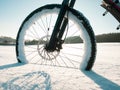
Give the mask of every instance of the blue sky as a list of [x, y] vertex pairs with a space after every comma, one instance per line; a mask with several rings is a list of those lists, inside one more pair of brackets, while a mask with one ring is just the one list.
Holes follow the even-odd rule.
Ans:
[[[0, 36], [8, 36], [16, 38], [17, 33], [22, 22], [28, 14], [39, 7], [40, 7], [46, 4], [55, 3], [60, 3], [63, 1], [61, 0], [0, 0]], [[114, 17], [109, 14], [107, 14], [104, 18], [102, 15], [105, 10], [100, 6], [102, 0], [76, 0], [75, 9], [79, 10], [81, 12], [87, 17], [91, 24], [96, 35], [99, 34], [115, 32], [120, 32], [116, 30], [117, 25], [119, 24], [117, 20], [116, 21]]]

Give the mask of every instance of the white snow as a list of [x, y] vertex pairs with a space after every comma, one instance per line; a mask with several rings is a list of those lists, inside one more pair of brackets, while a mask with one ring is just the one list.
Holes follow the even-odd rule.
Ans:
[[120, 90], [120, 54], [119, 56], [120, 48], [120, 43], [103, 43], [99, 44], [96, 45], [98, 45], [97, 48], [98, 49], [97, 54], [96, 61], [92, 71], [88, 72], [84, 71], [81, 71], [77, 69], [68, 68], [51, 66], [40, 65], [30, 64], [18, 64], [17, 61], [15, 53], [15, 47], [13, 46], [0, 46], [0, 90]]

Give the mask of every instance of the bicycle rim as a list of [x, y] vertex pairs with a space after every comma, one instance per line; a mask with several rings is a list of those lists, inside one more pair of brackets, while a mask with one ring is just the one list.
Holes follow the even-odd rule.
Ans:
[[[76, 16], [74, 10], [69, 11], [68, 16], [69, 22], [65, 32], [62, 38], [66, 40], [62, 46], [63, 49], [59, 50], [61, 51], [48, 52], [46, 51], [44, 47], [45, 47], [46, 43], [48, 43], [54, 27], [60, 9], [60, 5], [46, 5], [36, 10], [29, 15], [22, 24], [19, 30], [17, 37], [17, 42], [16, 46], [17, 58], [19, 62], [30, 63], [35, 64], [46, 65], [63, 67], [72, 68], [77, 68], [86, 69], [88, 66], [88, 70], [92, 68], [94, 62], [95, 56], [95, 50], [96, 52], [95, 45], [95, 40], [90, 35], [94, 36], [93, 33], [94, 32], [88, 32], [88, 31], [89, 25], [87, 27], [87, 29], [84, 24], [82, 23], [89, 24], [87, 21], [87, 23], [83, 20], [78, 18], [78, 16]], [[93, 59], [92, 62], [92, 64], [90, 60], [91, 58]], [[89, 62], [89, 66], [88, 64]]]

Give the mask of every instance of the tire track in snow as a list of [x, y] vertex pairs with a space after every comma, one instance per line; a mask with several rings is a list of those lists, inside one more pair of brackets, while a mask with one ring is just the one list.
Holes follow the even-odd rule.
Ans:
[[17, 77], [13, 78], [5, 83], [0, 83], [0, 87], [4, 88], [2, 89], [5, 90], [51, 90], [51, 80], [50, 75], [46, 73], [43, 71], [38, 71], [40, 72], [36, 72], [28, 73], [19, 77]]

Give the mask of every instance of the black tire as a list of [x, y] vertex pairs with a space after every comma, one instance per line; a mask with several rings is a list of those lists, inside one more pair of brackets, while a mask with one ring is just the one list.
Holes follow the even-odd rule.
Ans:
[[[54, 51], [56, 52], [49, 53], [44, 49], [44, 45], [48, 42], [52, 32], [52, 31], [48, 30], [52, 28], [55, 26], [52, 26], [54, 22], [52, 21], [56, 20], [58, 14], [60, 9], [61, 5], [56, 4], [52, 4], [50, 5], [46, 5], [37, 9], [30, 14], [23, 22], [20, 28], [17, 36], [16, 45], [16, 53], [17, 59], [19, 63], [31, 63], [38, 64], [51, 65], [63, 67], [78, 68], [86, 70], [91, 70], [94, 64], [96, 55], [96, 42], [92, 28], [90, 25], [89, 21], [87, 20], [83, 14], [76, 10], [69, 8], [68, 7], [69, 12], [68, 14], [69, 24], [66, 29], [65, 33], [68, 33], [64, 35], [66, 37], [65, 42], [63, 46], [63, 48], [60, 52]], [[77, 43], [79, 42], [80, 44], [67, 44], [70, 43]], [[67, 48], [64, 49], [65, 45]], [[65, 49], [67, 51], [64, 53]], [[80, 56], [78, 56], [78, 52]], [[77, 32], [78, 30], [79, 32], [79, 33]], [[80, 38], [77, 37], [80, 36]], [[51, 26], [49, 25], [52, 24]], [[54, 15], [54, 19], [53, 17]], [[71, 24], [71, 28], [70, 26]], [[67, 38], [66, 36], [67, 34]]]

